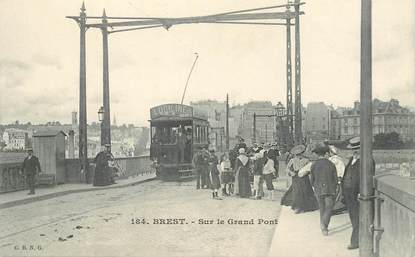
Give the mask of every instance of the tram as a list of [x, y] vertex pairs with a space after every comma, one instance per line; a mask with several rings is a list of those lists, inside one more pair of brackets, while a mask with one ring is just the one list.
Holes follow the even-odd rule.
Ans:
[[177, 180], [194, 178], [194, 174], [192, 164], [193, 155], [199, 148], [208, 147], [209, 129], [209, 124], [206, 114], [199, 110], [190, 106], [179, 104], [165, 104], [154, 107], [150, 109], [150, 131], [151, 135], [150, 158], [156, 166], [157, 177], [164, 180]]

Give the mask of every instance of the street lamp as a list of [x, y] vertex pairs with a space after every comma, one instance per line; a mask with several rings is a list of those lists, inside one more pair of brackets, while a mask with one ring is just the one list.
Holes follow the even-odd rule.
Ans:
[[103, 109], [102, 105], [98, 111], [98, 117], [100, 122], [102, 122], [104, 119], [104, 107]]
[[282, 118], [284, 115], [284, 109], [285, 109], [281, 102], [277, 102], [279, 103], [276, 106], [276, 111], [277, 117]]

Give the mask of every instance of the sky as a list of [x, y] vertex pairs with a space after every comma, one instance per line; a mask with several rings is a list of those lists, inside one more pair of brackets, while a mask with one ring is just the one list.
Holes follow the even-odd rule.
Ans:
[[[111, 118], [115, 115], [118, 124], [131, 123], [141, 126], [148, 125], [149, 109], [154, 106], [166, 103], [179, 103], [187, 77], [197, 52], [199, 56], [183, 104], [205, 99], [213, 99], [224, 101], [228, 92], [231, 104], [259, 101], [286, 102], [286, 35], [284, 26], [269, 26], [210, 24], [175, 25], [167, 31], [161, 28], [110, 34], [109, 39], [109, 51]], [[64, 18], [68, 15], [78, 15], [82, 1], [56, 0], [0, 0], [0, 101], [0, 125], [16, 121], [37, 123], [58, 120], [64, 123], [70, 123], [72, 111], [79, 111], [79, 27], [74, 21]], [[354, 101], [359, 99], [360, 75], [360, 1], [312, 0], [301, 6], [306, 15], [301, 16], [302, 104], [322, 101], [335, 106], [352, 106]], [[414, 21], [415, 5], [412, 0], [392, 1], [374, 0], [373, 8], [373, 97], [385, 100], [392, 98], [398, 99], [402, 105], [415, 106], [415, 58]], [[276, 0], [213, 0], [209, 1], [201, 0], [85, 0], [87, 15], [100, 16], [105, 8], [108, 16], [180, 17], [206, 15], [229, 11], [283, 4], [287, 2]], [[98, 120], [97, 112], [102, 103], [102, 38], [100, 30], [88, 29], [87, 34], [87, 95], [88, 123]]]

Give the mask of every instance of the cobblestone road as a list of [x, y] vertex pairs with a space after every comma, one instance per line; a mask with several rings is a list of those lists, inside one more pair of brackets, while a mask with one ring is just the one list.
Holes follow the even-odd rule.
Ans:
[[[53, 199], [33, 203], [2, 210], [0, 216], [0, 256], [202, 256], [265, 256], [268, 252], [280, 210], [279, 199], [275, 201], [260, 201], [230, 197], [219, 200], [211, 199], [210, 190], [194, 190], [194, 182], [170, 182], [152, 181], [144, 184], [126, 188], [69, 195]], [[169, 218], [179, 220], [185, 224], [153, 224]], [[242, 220], [253, 221], [254, 224], [231, 224]], [[199, 224], [201, 218], [206, 224]], [[218, 219], [224, 222], [218, 225]], [[257, 224], [262, 220], [262, 224]]]

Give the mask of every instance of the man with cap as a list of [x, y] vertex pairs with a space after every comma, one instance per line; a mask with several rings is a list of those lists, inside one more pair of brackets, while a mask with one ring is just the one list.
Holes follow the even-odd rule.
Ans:
[[40, 163], [37, 157], [33, 155], [33, 149], [28, 147], [27, 152], [27, 156], [24, 160], [22, 164], [21, 170], [25, 176], [26, 177], [26, 181], [29, 187], [30, 191], [28, 194], [31, 195], [35, 194], [35, 190], [36, 176], [39, 173], [41, 173], [41, 170]]
[[246, 150], [247, 146], [246, 143], [245, 143], [243, 138], [241, 136], [239, 139], [239, 143], [237, 144], [236, 148], [239, 152], [239, 149], [244, 148], [246, 152], [247, 148]]
[[109, 162], [114, 160], [114, 157], [111, 152], [111, 145], [109, 144], [105, 144], [103, 150], [97, 154], [95, 158], [94, 159], [94, 163], [96, 164], [93, 184], [95, 186], [105, 186], [109, 185], [113, 183], [112, 170], [109, 164]]
[[204, 188], [208, 186], [207, 181], [209, 160], [209, 156], [210, 156], [205, 147], [199, 147], [197, 152], [194, 154], [193, 159], [193, 164], [195, 168], [196, 174], [196, 189]]
[[[342, 186], [345, 199], [346, 207], [347, 207], [352, 225], [352, 229], [351, 242], [348, 248], [350, 250], [359, 248], [359, 203], [358, 198], [360, 187], [360, 137], [356, 137], [349, 140], [349, 145], [346, 147], [353, 150], [353, 156], [349, 160], [345, 168], [345, 171], [342, 180]], [[374, 160], [372, 169], [374, 174], [375, 165]]]
[[311, 182], [315, 192], [318, 201], [320, 212], [320, 225], [323, 235], [328, 236], [328, 228], [331, 217], [332, 210], [335, 202], [336, 189], [337, 185], [337, 174], [335, 165], [332, 162], [325, 158], [325, 155], [329, 152], [329, 148], [326, 146], [318, 146], [312, 151], [318, 155], [318, 159], [311, 165]]

